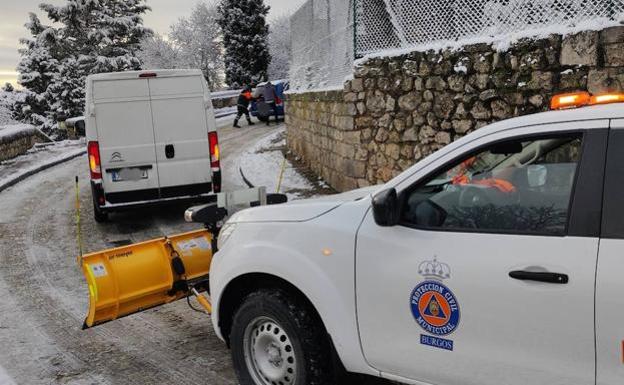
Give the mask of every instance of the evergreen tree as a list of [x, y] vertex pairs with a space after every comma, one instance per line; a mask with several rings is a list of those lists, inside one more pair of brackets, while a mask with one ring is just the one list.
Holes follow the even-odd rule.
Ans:
[[45, 93], [59, 71], [59, 62], [53, 54], [55, 43], [55, 32], [54, 28], [44, 25], [34, 13], [29, 13], [29, 20], [24, 26], [29, 30], [31, 37], [19, 40], [23, 47], [19, 51], [21, 58], [17, 68], [19, 73], [18, 82], [23, 88], [24, 96], [12, 106], [12, 112], [15, 119], [47, 128], [51, 127], [47, 120], [47, 116], [50, 109]]
[[22, 58], [18, 68], [19, 76], [18, 81], [24, 88], [24, 98], [14, 104], [13, 113], [17, 119], [41, 126], [45, 130], [51, 130], [59, 115], [74, 116], [82, 115], [84, 108], [84, 88], [86, 76], [90, 74], [140, 69], [140, 61], [137, 55], [140, 48], [140, 41], [150, 35], [151, 31], [143, 26], [142, 15], [150, 9], [143, 0], [67, 0], [64, 5], [41, 4], [40, 7], [54, 24], [50, 26], [43, 25], [34, 13], [30, 15], [30, 20], [26, 25], [33, 37], [21, 40], [23, 47], [20, 51]]
[[142, 14], [150, 9], [143, 0], [67, 0], [66, 4], [59, 6], [44, 3], [39, 7], [47, 13], [49, 19], [62, 25], [57, 32], [57, 41], [62, 42], [58, 51], [61, 63], [53, 82], [48, 89], [46, 97], [53, 102], [48, 114], [50, 120], [54, 122], [59, 115], [72, 116], [82, 115], [84, 108], [85, 82], [87, 75], [105, 72], [113, 72], [140, 69], [141, 65], [138, 55], [141, 40], [153, 32], [143, 26]]
[[248, 84], [255, 84], [267, 79], [267, 71], [270, 60], [270, 56], [267, 44], [269, 29], [266, 22], [266, 17], [270, 8], [264, 4], [264, 0], [221, 0], [218, 6], [219, 17], [218, 21], [223, 33], [223, 42], [225, 50], [225, 63], [226, 81], [231, 88], [238, 88]]
[[6, 82], [4, 88], [3, 86], [2, 90], [8, 93], [12, 93], [14, 90], [14, 88], [12, 84], [8, 82]]
[[72, 117], [79, 116], [84, 113], [85, 85], [86, 74], [83, 69], [79, 61], [72, 57], [69, 57], [65, 59], [60, 67], [58, 74], [55, 74], [54, 80], [48, 88], [45, 94], [49, 104], [48, 119], [53, 124], [59, 116]]
[[40, 8], [45, 11], [51, 20], [62, 25], [59, 31], [59, 40], [64, 42], [64, 49], [63, 57], [74, 57], [86, 73], [92, 74], [97, 73], [140, 69], [140, 61], [137, 56], [141, 41], [145, 37], [151, 35], [152, 31], [143, 26], [142, 15], [150, 9], [143, 0], [67, 0], [65, 5], [57, 6], [50, 4], [41, 4]]

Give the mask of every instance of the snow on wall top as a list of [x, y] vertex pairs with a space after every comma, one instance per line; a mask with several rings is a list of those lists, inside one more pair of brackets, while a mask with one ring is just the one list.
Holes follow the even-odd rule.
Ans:
[[37, 131], [35, 127], [31, 125], [25, 124], [16, 124], [10, 125], [0, 126], [0, 143], [5, 143], [13, 141], [23, 137], [30, 136], [34, 135]]

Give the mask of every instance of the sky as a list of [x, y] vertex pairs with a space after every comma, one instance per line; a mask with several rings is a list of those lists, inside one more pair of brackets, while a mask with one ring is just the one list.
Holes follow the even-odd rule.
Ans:
[[[28, 33], [23, 25], [28, 19], [28, 12], [37, 12], [45, 23], [45, 19], [38, 10], [38, 6], [43, 0], [0, 0], [0, 85], [10, 82], [15, 84], [17, 76], [15, 69], [19, 60], [18, 50], [20, 37], [27, 37]], [[152, 6], [152, 11], [144, 16], [145, 25], [162, 34], [166, 34], [169, 30], [169, 26], [181, 17], [188, 16], [192, 8], [199, 0], [147, 0], [148, 5]], [[290, 14], [300, 6], [305, 0], [264, 0], [271, 8], [269, 19], [285, 14]], [[64, 3], [64, 0], [46, 0], [45, 2], [59, 5]]]

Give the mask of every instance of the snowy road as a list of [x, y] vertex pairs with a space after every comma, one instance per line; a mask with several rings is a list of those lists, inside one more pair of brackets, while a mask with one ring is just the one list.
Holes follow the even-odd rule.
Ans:
[[[138, 211], [114, 215], [112, 222], [98, 225], [93, 220], [86, 156], [80, 157], [36, 175], [0, 193], [0, 343], [0, 385], [33, 384], [236, 384], [228, 350], [214, 334], [209, 317], [189, 309], [184, 300], [84, 331], [80, 330], [88, 307], [87, 287], [76, 263], [77, 248], [74, 221], [74, 176], [79, 175], [81, 182], [80, 194], [82, 203], [83, 235], [86, 251], [94, 251], [114, 246], [119, 242], [135, 242], [198, 228], [196, 224], [184, 223], [182, 217], [186, 206]], [[230, 127], [220, 129], [225, 189], [245, 187], [237, 169], [240, 158], [254, 146], [283, 128], [273, 126], [258, 125], [237, 130]], [[354, 379], [354, 384], [364, 385], [364, 381]], [[224, 127], [229, 118], [219, 120]]]
[[[120, 241], [138, 241], [197, 228], [197, 225], [184, 223], [182, 217], [185, 207], [176, 207], [153, 211], [134, 212], [115, 216], [112, 223], [97, 226], [92, 218], [86, 161], [84, 156], [34, 176], [0, 194], [0, 339], [4, 348], [0, 349], [0, 383], [33, 384], [63, 383], [70, 384], [235, 384], [228, 350], [214, 335], [209, 318], [188, 308], [183, 301], [85, 331], [80, 330], [87, 310], [87, 288], [76, 264], [77, 249], [75, 240], [73, 178], [77, 173], [82, 180], [80, 193], [83, 209], [83, 233], [86, 251], [92, 251], [109, 247]], [[221, 148], [224, 155], [224, 188], [242, 187], [238, 171], [232, 169], [234, 161], [244, 150], [277, 128], [258, 125], [251, 129], [222, 128], [220, 132]]]

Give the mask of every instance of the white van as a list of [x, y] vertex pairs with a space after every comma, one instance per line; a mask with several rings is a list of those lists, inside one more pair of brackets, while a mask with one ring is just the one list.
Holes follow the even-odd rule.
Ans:
[[216, 125], [209, 90], [200, 70], [151, 70], [100, 74], [88, 76], [86, 83], [86, 131], [95, 217], [97, 222], [106, 220], [108, 212], [178, 200], [197, 200], [221, 189], [221, 173]]

